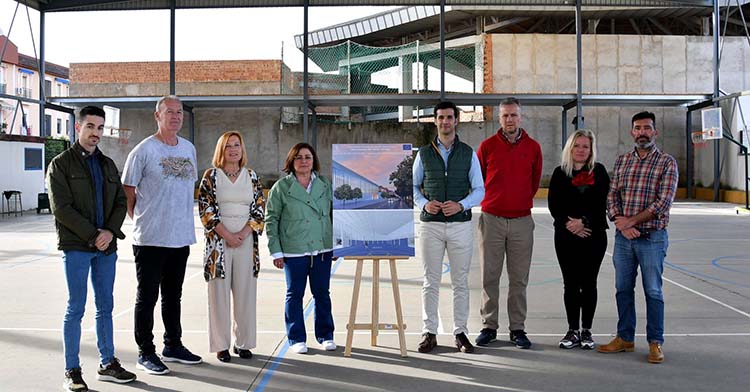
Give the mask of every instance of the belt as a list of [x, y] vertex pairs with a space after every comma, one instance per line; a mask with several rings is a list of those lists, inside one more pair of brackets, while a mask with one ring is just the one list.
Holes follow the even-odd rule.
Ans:
[[651, 234], [660, 231], [664, 230], [665, 229], [648, 228], [646, 229], [639, 229], [640, 234], [638, 238], [647, 239], [651, 238]]

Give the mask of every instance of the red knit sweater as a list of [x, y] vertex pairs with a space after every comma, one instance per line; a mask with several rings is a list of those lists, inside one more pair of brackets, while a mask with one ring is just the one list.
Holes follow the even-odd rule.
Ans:
[[497, 216], [508, 218], [515, 218], [530, 215], [533, 204], [533, 198], [539, 187], [542, 170], [543, 159], [540, 144], [534, 140], [522, 129], [520, 138], [516, 143], [512, 144], [501, 134], [501, 130], [481, 143], [477, 152], [485, 183], [485, 195], [481, 205], [482, 211]]

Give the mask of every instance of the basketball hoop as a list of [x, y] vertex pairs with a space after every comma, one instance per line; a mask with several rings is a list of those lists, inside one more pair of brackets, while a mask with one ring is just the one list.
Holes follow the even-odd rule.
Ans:
[[702, 149], [706, 147], [706, 136], [704, 131], [696, 131], [691, 133], [691, 140], [693, 144], [695, 149]]
[[118, 138], [118, 142], [116, 143], [123, 145], [127, 145], [129, 141], [129, 138], [131, 134], [132, 130], [128, 129], [120, 128], [117, 129], [118, 135], [117, 133]]

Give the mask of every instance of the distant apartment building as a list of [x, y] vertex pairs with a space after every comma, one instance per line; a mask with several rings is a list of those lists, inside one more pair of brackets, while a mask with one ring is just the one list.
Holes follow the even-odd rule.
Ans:
[[[0, 35], [0, 51], [5, 46], [5, 52], [0, 62], [0, 129], [6, 134], [47, 137], [66, 137], [71, 126], [68, 114], [54, 110], [45, 109], [44, 124], [40, 126], [39, 107], [37, 103], [25, 101], [19, 101], [7, 96], [12, 96], [36, 100], [40, 99], [40, 78], [38, 62], [35, 57], [19, 53], [17, 46], [3, 35]], [[68, 97], [70, 88], [69, 68], [45, 61], [44, 88], [46, 97]]]

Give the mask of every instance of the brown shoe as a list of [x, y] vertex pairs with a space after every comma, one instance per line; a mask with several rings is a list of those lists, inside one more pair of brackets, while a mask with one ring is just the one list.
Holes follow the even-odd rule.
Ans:
[[601, 345], [597, 347], [597, 351], [601, 353], [606, 353], [629, 352], [634, 352], [634, 342], [629, 342], [624, 340], [617, 335], [612, 341], [605, 345]]
[[436, 335], [428, 332], [423, 334], [423, 340], [419, 343], [418, 350], [421, 353], [428, 353], [434, 349], [437, 345]]
[[664, 362], [664, 355], [662, 349], [662, 345], [657, 342], [650, 342], [649, 345], [649, 354], [647, 358], [648, 362], [657, 364]]
[[473, 353], [475, 349], [474, 347], [464, 333], [460, 333], [455, 336], [455, 344], [458, 350], [467, 353]]

